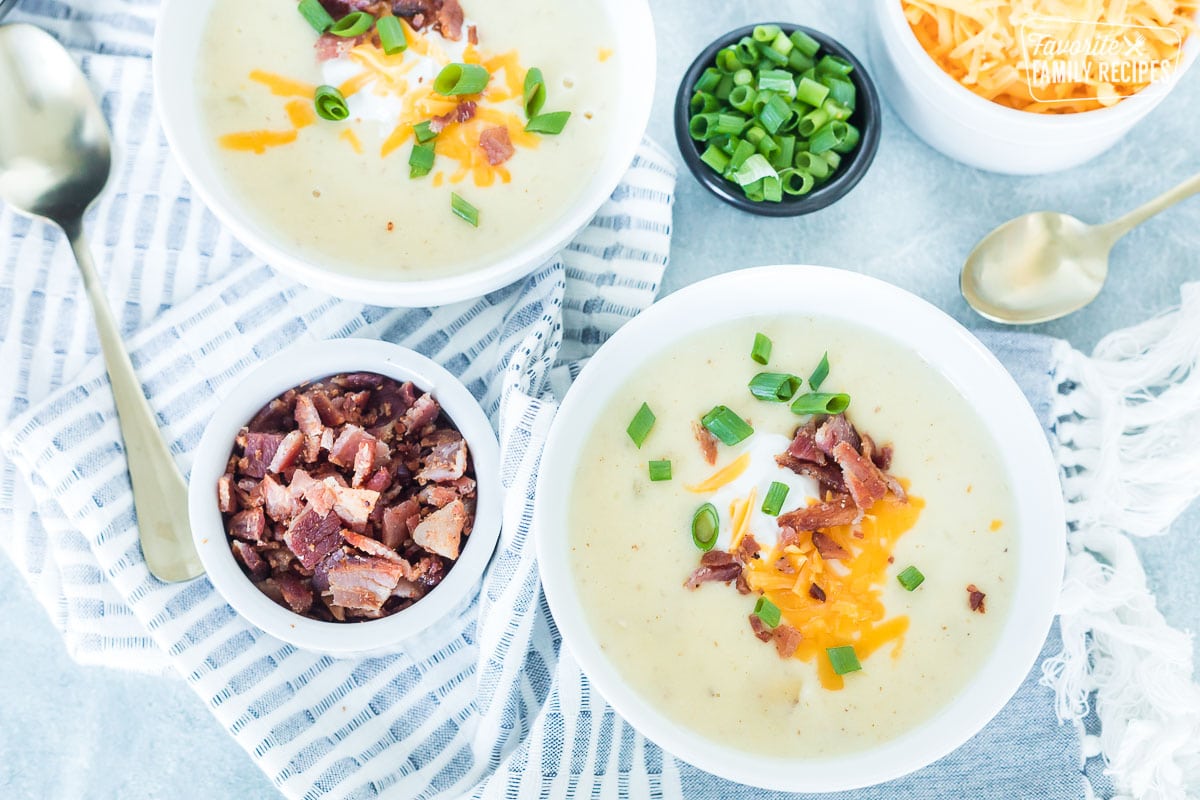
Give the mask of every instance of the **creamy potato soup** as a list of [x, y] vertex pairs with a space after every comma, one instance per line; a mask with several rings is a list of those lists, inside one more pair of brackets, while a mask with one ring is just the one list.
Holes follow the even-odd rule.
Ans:
[[[1016, 559], [1014, 501], [993, 442], [954, 387], [918, 357], [871, 332], [827, 319], [774, 318], [740, 321], [694, 336], [644, 364], [615, 394], [585, 446], [572, 491], [569, 539], [573, 576], [599, 645], [627, 682], [650, 704], [683, 725], [722, 743], [767, 756], [812, 757], [857, 751], [895, 737], [933, 716], [963, 688], [993, 648], [1009, 611]], [[794, 394], [800, 406], [819, 402], [808, 380], [827, 352], [829, 368], [819, 392], [851, 398], [844, 417], [797, 415], [789, 403], [758, 400], [747, 387], [761, 373], [796, 374], [804, 379]], [[751, 347], [759, 331], [773, 343], [766, 366], [751, 359]], [[707, 502], [715, 513], [716, 542], [703, 518], [695, 540], [692, 520]], [[648, 433], [641, 413], [643, 402], [655, 417]], [[701, 438], [716, 450], [711, 464], [704, 458]], [[777, 394], [793, 398], [786, 383]], [[733, 414], [711, 413], [719, 405]]]
[[[540, 235], [577, 201], [602, 158], [616, 116], [619, 54], [601, 0], [464, 0], [462, 27], [454, 31], [422, 17], [401, 18], [407, 49], [388, 55], [374, 32], [347, 38], [322, 35], [298, 12], [296, 0], [215, 0], [202, 47], [198, 92], [222, 177], [256, 224], [269, 231], [284, 251], [351, 275], [416, 281], [468, 272], [510, 255]], [[452, 63], [484, 68], [488, 77], [484, 91], [450, 96], [433, 90], [436, 77]], [[346, 118], [335, 122], [314, 114], [318, 86], [334, 86], [345, 100]], [[534, 67], [543, 75], [544, 103], [527, 114], [524, 83]], [[452, 210], [452, 192], [478, 214], [474, 224]], [[440, 8], [441, 0], [408, 0], [396, 4], [397, 15], [424, 4]], [[430, 122], [441, 131], [426, 141], [420, 125]], [[534, 133], [525, 128], [536, 116], [544, 116]], [[560, 132], [554, 133], [564, 111], [571, 114]]]

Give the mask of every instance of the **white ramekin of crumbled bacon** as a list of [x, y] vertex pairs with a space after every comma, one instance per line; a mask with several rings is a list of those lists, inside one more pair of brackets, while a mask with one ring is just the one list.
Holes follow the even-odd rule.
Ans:
[[340, 656], [385, 651], [469, 604], [498, 539], [503, 505], [495, 431], [473, 396], [457, 378], [427, 358], [406, 348], [380, 341], [345, 339], [296, 346], [257, 367], [229, 392], [208, 425], [198, 447], [190, 479], [189, 515], [196, 547], [213, 585], [240, 615], [269, 634], [303, 648]]

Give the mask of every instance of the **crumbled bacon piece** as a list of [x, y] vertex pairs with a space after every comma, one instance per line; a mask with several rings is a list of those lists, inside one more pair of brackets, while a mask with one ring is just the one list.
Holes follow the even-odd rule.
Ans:
[[828, 535], [819, 531], [814, 531], [811, 535], [813, 544], [823, 559], [832, 560], [842, 560], [847, 559], [851, 556], [849, 552]]
[[226, 474], [221, 476], [218, 481], [218, 510], [223, 514], [232, 514], [237, 512], [238, 508], [238, 500], [236, 495], [233, 475]]
[[260, 581], [268, 577], [271, 571], [270, 564], [259, 555], [258, 551], [248, 543], [234, 540], [231, 544], [231, 549], [236, 559], [243, 567], [252, 580]]
[[313, 593], [310, 581], [293, 572], [285, 571], [273, 575], [273, 580], [278, 587], [285, 602], [296, 613], [303, 614], [311, 609], [313, 602]]
[[741, 563], [745, 564], [757, 556], [761, 549], [761, 547], [757, 542], [752, 534], [746, 534], [739, 543], [735, 554]]
[[473, 101], [460, 101], [451, 112], [433, 117], [430, 121], [429, 128], [432, 133], [439, 134], [450, 125], [464, 123], [474, 118], [477, 111], [477, 103]]
[[276, 452], [284, 438], [282, 434], [270, 433], [244, 432], [245, 443], [242, 456], [238, 463], [238, 469], [241, 474], [251, 478], [261, 479], [267, 474], [268, 468], [274, 458]]
[[789, 658], [793, 657], [800, 643], [802, 637], [799, 631], [792, 627], [786, 624], [780, 624], [773, 630], [772, 635], [778, 654], [781, 658]]
[[507, 127], [503, 126], [495, 126], [485, 130], [480, 134], [479, 145], [491, 166], [498, 166], [509, 160], [515, 153]]
[[479, 40], [477, 26], [471, 25], [467, 27], [467, 36], [469, 44], [476, 46], [479, 44]]
[[271, 473], [281, 473], [293, 467], [304, 446], [304, 435], [299, 431], [291, 431], [284, 437], [276, 451], [267, 469]]
[[844, 494], [846, 490], [841, 471], [836, 465], [828, 463], [822, 464], [798, 459], [789, 452], [785, 452], [775, 457], [777, 464], [798, 474], [816, 480], [823, 492], [830, 492], [834, 494]]
[[855, 428], [842, 413], [827, 418], [816, 431], [814, 439], [816, 445], [826, 456], [832, 456], [834, 448], [840, 443], [844, 442], [848, 444], [857, 452], [861, 447], [861, 440]]
[[750, 626], [754, 634], [760, 641], [767, 642], [771, 640], [772, 636], [772, 631], [761, 619], [758, 615], [751, 613], [749, 617]]
[[341, 543], [341, 521], [334, 513], [322, 517], [309, 508], [291, 522], [283, 536], [284, 542], [306, 569], [311, 569]]
[[985, 602], [986, 594], [978, 589], [975, 584], [969, 584], [966, 589], [968, 594], [968, 605], [971, 610], [980, 613], [986, 613], [986, 609]]
[[415, 543], [429, 551], [453, 560], [458, 558], [461, 534], [467, 519], [467, 513], [461, 498], [454, 501], [424, 518], [411, 533]]
[[827, 460], [826, 454], [816, 444], [817, 423], [815, 417], [807, 423], [796, 430], [793, 440], [786, 452], [797, 459], [823, 466]]
[[826, 594], [822, 588], [815, 583], [811, 583], [808, 592], [810, 597], [819, 602], [826, 602]]
[[406, 572], [400, 565], [382, 558], [350, 556], [332, 566], [327, 573], [333, 603], [345, 609], [372, 612], [379, 611]]
[[835, 496], [829, 500], [812, 504], [781, 515], [777, 518], [780, 526], [787, 526], [799, 531], [803, 530], [812, 531], [830, 527], [851, 524], [857, 519], [859, 512], [851, 496], [847, 494]]
[[861, 455], [847, 441], [841, 441], [832, 449], [832, 456], [842, 470], [844, 480], [850, 494], [859, 510], [859, 517], [887, 494], [888, 486], [883, 475], [873, 462]]
[[693, 572], [684, 585], [689, 589], [695, 590], [704, 582], [712, 581], [731, 582], [741, 575], [742, 566], [734, 556], [725, 551], [713, 550], [705, 553], [701, 558], [701, 566]]
[[693, 421], [691, 423], [693, 434], [700, 447], [705, 462], [711, 466], [715, 465], [718, 453], [717, 446], [717, 441], [714, 435], [698, 421]]
[[264, 513], [261, 507], [256, 507], [239, 512], [233, 516], [229, 524], [229, 535], [247, 542], [262, 542], [266, 526]]

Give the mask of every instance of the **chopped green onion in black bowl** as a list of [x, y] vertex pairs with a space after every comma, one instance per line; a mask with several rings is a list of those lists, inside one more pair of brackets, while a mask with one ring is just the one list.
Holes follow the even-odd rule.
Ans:
[[709, 191], [743, 211], [766, 216], [796, 216], [822, 209], [844, 196], [860, 181], [873, 160], [878, 144], [881, 113], [877, 90], [860, 62], [840, 43], [813, 29], [785, 23], [764, 23], [735, 30], [715, 41], [698, 56], [685, 75], [676, 97], [675, 124], [677, 143], [690, 170]]

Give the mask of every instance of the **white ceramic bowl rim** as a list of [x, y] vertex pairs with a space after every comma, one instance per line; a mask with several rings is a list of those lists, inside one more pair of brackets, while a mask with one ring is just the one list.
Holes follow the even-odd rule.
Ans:
[[223, 181], [214, 173], [212, 148], [205, 138], [206, 127], [197, 120], [195, 89], [191, 71], [199, 33], [213, 0], [164, 0], [160, 9], [153, 47], [153, 76], [155, 103], [166, 138], [184, 175], [206, 206], [249, 248], [276, 269], [304, 283], [340, 297], [378, 305], [412, 307], [440, 305], [476, 297], [506, 285], [534, 271], [568, 243], [585, 226], [614, 191], [633, 160], [645, 132], [653, 100], [656, 66], [656, 46], [653, 23], [647, 0], [604, 0], [621, 53], [620, 121], [612, 126], [613, 140], [600, 166], [590, 176], [586, 189], [564, 212], [559, 220], [527, 246], [478, 270], [442, 278], [400, 282], [350, 275], [322, 268], [319, 264], [285, 251], [271, 234], [261, 232], [253, 221], [223, 199], [228, 193]]
[[[767, 789], [813, 792], [848, 790], [887, 781], [927, 765], [962, 744], [984, 726], [1016, 692], [1037, 659], [1053, 618], [1065, 561], [1065, 518], [1057, 470], [1043, 429], [1018, 386], [992, 353], [949, 316], [909, 292], [857, 273], [814, 266], [772, 266], [729, 273], [694, 284], [667, 297], [621, 328], [591, 359], [566, 397], [550, 432], [539, 475], [534, 524], [539, 569], [550, 607], [565, 642], [590, 680], [615, 709], [652, 740], [684, 760], [723, 777]], [[834, 757], [800, 760], [764, 757], [729, 747], [694, 732], [652, 707], [631, 688], [595, 641], [573, 582], [566, 534], [573, 478], [595, 419], [631, 373], [675, 342], [724, 322], [775, 314], [833, 317], [871, 329], [911, 349], [951, 381], [985, 424], [1017, 499], [1018, 568], [1011, 609], [992, 653], [956, 699], [925, 722], [897, 738], [863, 752]], [[855, 299], [831, 310], [821, 298], [846, 297]]]
[[[928, 100], [930, 91], [940, 88], [939, 96], [952, 98], [959, 107], [981, 116], [975, 119], [963, 117], [960, 121], [987, 134], [1020, 142], [1027, 136], [1052, 129], [1072, 136], [1086, 138], [1104, 138], [1112, 128], [1137, 120], [1151, 107], [1156, 106], [1183, 76], [1194, 61], [1200, 48], [1200, 37], [1192, 34], [1184, 41], [1176, 70], [1170, 83], [1155, 83], [1110, 107], [1069, 114], [1041, 114], [1014, 109], [986, 99], [968, 89], [941, 69], [921, 45], [904, 15], [900, 0], [877, 0], [893, 34], [884, 42], [898, 44], [928, 80], [927, 85], [911, 84], [911, 88], [922, 93]], [[996, 124], [1002, 126], [1000, 130], [1015, 128], [1010, 138], [997, 133]]]
[[[502, 501], [498, 443], [491, 425], [473, 396], [454, 375], [419, 353], [388, 342], [349, 338], [293, 346], [253, 369], [227, 393], [206, 428], [197, 449], [190, 475], [188, 508], [194, 542], [208, 577], [215, 588], [240, 615], [267, 633], [304, 649], [343, 655], [376, 651], [420, 633], [450, 612], [472, 593], [494, 551], [501, 525]], [[275, 603], [251, 583], [233, 557], [216, 500], [216, 482], [223, 473], [237, 433], [266, 403], [299, 384], [341, 373], [373, 372], [402, 382], [408, 380], [434, 396], [468, 443], [477, 479], [477, 506], [474, 526], [455, 565], [431, 592], [408, 608], [382, 619], [351, 623], [334, 623], [305, 618]]]

